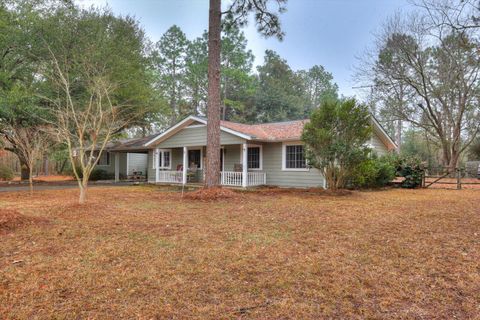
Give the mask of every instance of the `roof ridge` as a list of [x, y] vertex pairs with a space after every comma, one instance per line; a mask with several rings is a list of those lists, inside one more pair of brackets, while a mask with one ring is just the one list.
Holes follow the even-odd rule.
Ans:
[[292, 120], [278, 121], [273, 122], [257, 123], [252, 124], [237, 122], [226, 120], [220, 120], [227, 123], [231, 123], [236, 124], [248, 126], [259, 126], [273, 124], [274, 124], [290, 123], [303, 121], [307, 121], [311, 120], [309, 118], [305, 118], [305, 119]]

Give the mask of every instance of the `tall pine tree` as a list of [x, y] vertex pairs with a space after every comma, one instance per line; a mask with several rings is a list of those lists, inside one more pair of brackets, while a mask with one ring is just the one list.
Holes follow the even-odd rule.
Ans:
[[188, 41], [184, 33], [177, 25], [170, 27], [155, 45], [155, 49], [153, 53], [153, 61], [157, 75], [157, 88], [170, 105], [171, 119], [172, 124], [176, 123], [181, 118], [191, 110], [185, 110], [185, 104], [183, 100], [185, 87], [186, 57], [188, 45]]

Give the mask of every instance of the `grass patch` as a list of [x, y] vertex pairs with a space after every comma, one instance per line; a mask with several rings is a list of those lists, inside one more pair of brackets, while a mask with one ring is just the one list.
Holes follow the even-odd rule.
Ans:
[[475, 319], [480, 313], [480, 223], [478, 207], [479, 190], [387, 190], [379, 192], [355, 192], [340, 196], [314, 190], [300, 191], [272, 190], [249, 192], [217, 201], [198, 201], [182, 198], [181, 193], [169, 188], [141, 187], [91, 188], [87, 206], [76, 206], [77, 190], [36, 191], [33, 197], [21, 192], [0, 194], [0, 201], [20, 219], [0, 235], [0, 313], [3, 318], [59, 318], [230, 319], [235, 318], [280, 319], [312, 318], [355, 319]]

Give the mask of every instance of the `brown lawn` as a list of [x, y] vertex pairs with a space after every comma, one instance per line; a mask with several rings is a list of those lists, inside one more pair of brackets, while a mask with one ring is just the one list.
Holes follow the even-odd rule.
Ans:
[[[14, 319], [251, 319], [480, 319], [480, 190], [393, 190], [373, 192], [360, 192], [339, 196], [306, 192], [246, 192], [225, 200], [206, 202], [182, 199], [179, 192], [151, 187], [91, 188], [89, 204], [82, 207], [75, 204], [77, 190], [39, 191], [32, 198], [26, 193], [0, 193], [0, 206], [5, 222], [0, 225], [0, 287], [0, 318]], [[19, 223], [7, 223], [16, 217]]]
[[[74, 177], [72, 176], [58, 175], [38, 175], [40, 176], [35, 176], [33, 179], [34, 182], [56, 182], [73, 181], [74, 179]], [[20, 177], [18, 176], [14, 178], [13, 181], [17, 182], [21, 181]]]

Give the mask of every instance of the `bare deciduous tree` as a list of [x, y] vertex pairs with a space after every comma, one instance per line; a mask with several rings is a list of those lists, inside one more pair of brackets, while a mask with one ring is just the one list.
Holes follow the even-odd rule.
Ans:
[[16, 154], [23, 159], [29, 170], [29, 181], [30, 193], [33, 194], [33, 169], [36, 162], [42, 159], [46, 149], [51, 145], [52, 141], [51, 133], [49, 128], [44, 126], [22, 127], [9, 126], [9, 127], [4, 128], [3, 133], [4, 137], [8, 144], [7, 147], [11, 146], [16, 149]]
[[458, 31], [464, 31], [468, 29], [476, 29], [480, 27], [480, 0], [414, 0], [413, 4], [427, 12], [428, 17], [428, 21], [426, 21], [432, 28], [441, 28], [446, 27]]
[[[480, 127], [480, 78], [480, 61], [476, 39], [479, 29], [468, 29], [458, 30], [446, 24], [438, 24], [434, 18], [434, 12], [426, 10], [412, 15], [396, 15], [385, 24], [383, 31], [377, 38], [377, 47], [373, 54], [365, 74], [369, 76], [373, 91], [391, 99], [386, 107], [390, 109], [390, 113], [399, 120], [406, 121], [424, 130], [442, 151], [442, 164], [452, 169], [456, 167], [462, 153], [479, 133]], [[400, 103], [391, 103], [396, 94]]]
[[114, 83], [87, 64], [83, 66], [84, 70], [83, 74], [85, 93], [81, 100], [73, 96], [75, 91], [67, 71], [63, 69], [51, 51], [53, 70], [51, 80], [61, 95], [58, 99], [48, 99], [51, 103], [55, 121], [51, 123], [59, 141], [67, 145], [69, 157], [72, 164], [73, 172], [80, 188], [79, 203], [83, 204], [86, 200], [89, 177], [97, 164], [107, 144], [115, 133], [126, 127], [129, 122], [134, 120], [130, 111], [128, 119], [123, 115], [129, 110], [128, 106], [114, 105], [111, 98], [117, 87]]

